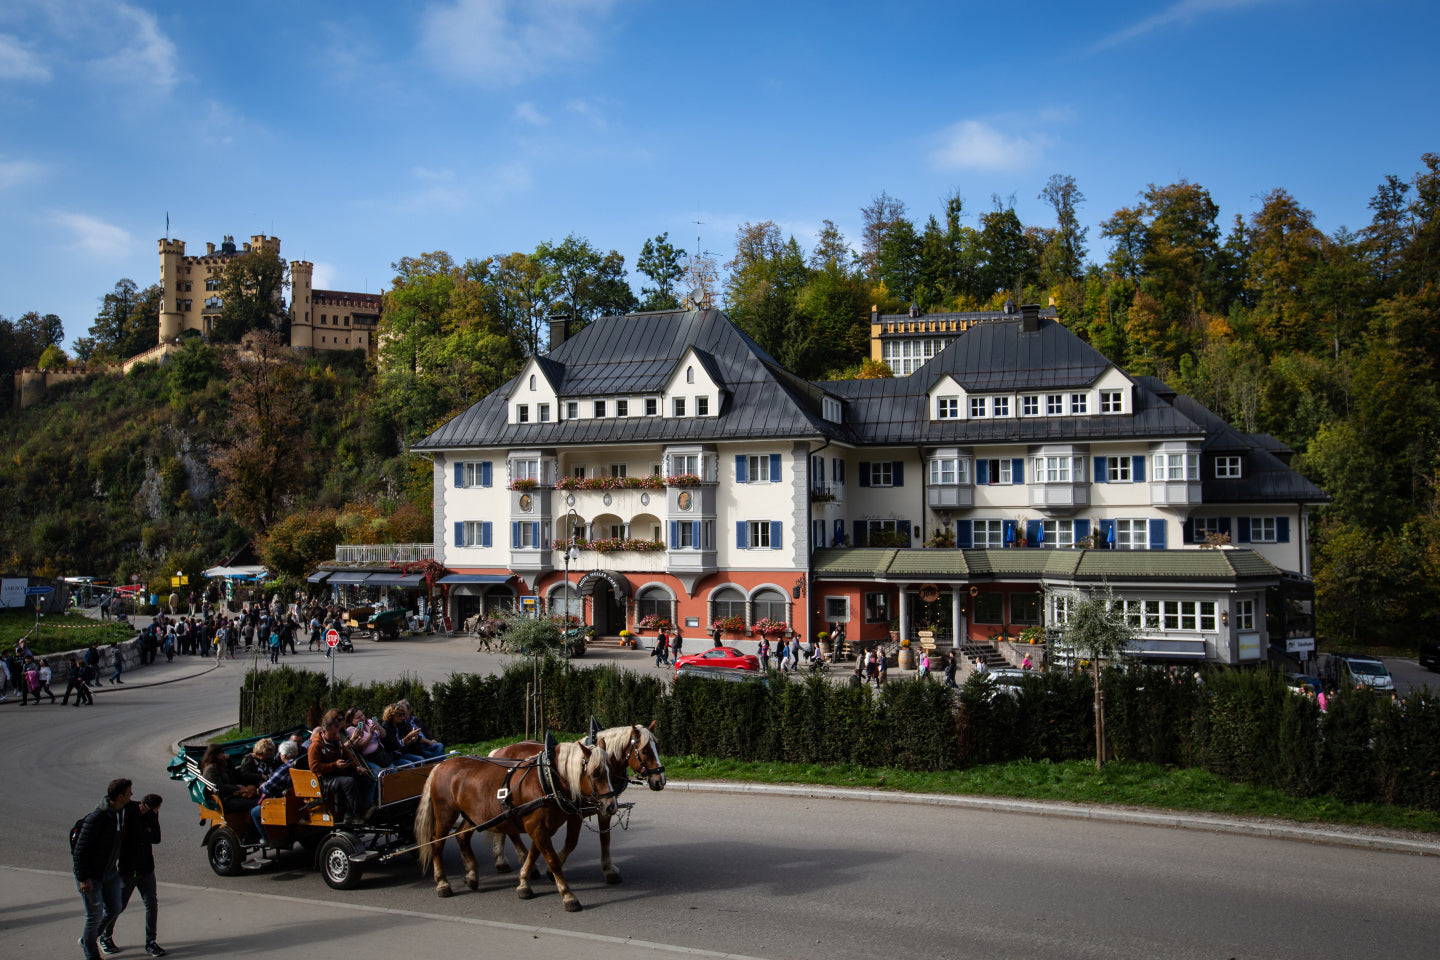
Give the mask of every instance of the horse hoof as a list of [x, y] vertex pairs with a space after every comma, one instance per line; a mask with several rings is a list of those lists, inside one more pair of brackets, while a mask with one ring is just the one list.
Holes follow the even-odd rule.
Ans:
[[517, 889], [517, 895], [519, 899], [526, 900], [534, 898], [535, 894], [530, 888], [522, 887]]
[[496, 873], [506, 873], [511, 872], [512, 868], [510, 864], [506, 863], [496, 863], [495, 867]]
[[448, 898], [452, 896], [453, 892], [450, 886], [447, 884], [442, 886], [437, 886], [436, 891], [437, 898]]
[[478, 876], [476, 877], [466, 877], [466, 883], [470, 890], [478, 890]]
[[618, 871], [613, 871], [606, 873], [605, 880], [607, 884], [618, 884], [622, 882], [622, 878]]
[[571, 899], [573, 900], [566, 900], [564, 904], [564, 908], [566, 912], [580, 912], [583, 908], [579, 901]]

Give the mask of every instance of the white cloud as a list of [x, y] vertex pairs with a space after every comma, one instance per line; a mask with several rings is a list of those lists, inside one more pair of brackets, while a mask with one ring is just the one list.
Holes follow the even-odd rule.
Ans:
[[512, 85], [548, 72], [557, 65], [588, 57], [597, 45], [598, 26], [616, 0], [453, 0], [428, 7], [422, 16], [419, 50], [439, 70], [456, 78], [491, 85]]
[[335, 285], [338, 275], [338, 269], [332, 264], [316, 261], [313, 266], [313, 271], [311, 283], [312, 289], [329, 290], [337, 289]]
[[[978, 120], [965, 120], [951, 126], [940, 134], [940, 142], [932, 154], [932, 162], [940, 169], [1006, 170], [1032, 165], [1050, 144], [1050, 137], [1038, 131], [1008, 132], [998, 129], [989, 122]], [[1026, 126], [1021, 122], [1016, 121], [1015, 126]]]
[[567, 110], [590, 122], [595, 127], [603, 129], [607, 126], [607, 118], [601, 106], [592, 100], [580, 99], [569, 100], [566, 105]]
[[57, 225], [70, 232], [73, 237], [72, 246], [99, 257], [114, 258], [128, 255], [134, 252], [133, 242], [130, 234], [122, 228], [84, 214], [59, 211], [52, 214], [51, 219]]
[[1173, 25], [1182, 24], [1187, 25], [1203, 17], [1218, 13], [1276, 2], [1276, 0], [1179, 0], [1169, 7], [1103, 39], [1091, 48], [1092, 54], [1127, 42], [1154, 30]]
[[9, 161], [0, 159], [0, 190], [6, 189], [38, 179], [44, 173], [44, 168], [40, 165], [31, 161], [17, 160]]
[[528, 124], [535, 126], [543, 126], [549, 122], [548, 117], [544, 116], [532, 102], [526, 101], [516, 105], [515, 112], [516, 118]]
[[175, 84], [177, 77], [177, 52], [174, 44], [159, 28], [154, 15], [122, 3], [115, 5], [109, 12], [114, 21], [112, 40], [118, 47], [113, 54], [92, 61], [90, 66], [102, 76], [138, 87], [151, 86], [162, 92], [168, 92]]
[[14, 35], [0, 33], [0, 80], [11, 80], [45, 82], [51, 80], [51, 70]]

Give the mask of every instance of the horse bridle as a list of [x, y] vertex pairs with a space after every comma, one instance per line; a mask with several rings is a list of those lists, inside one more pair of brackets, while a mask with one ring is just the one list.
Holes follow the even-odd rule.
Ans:
[[648, 778], [663, 774], [665, 769], [663, 763], [651, 767], [645, 757], [642, 749], [641, 736], [638, 732], [632, 732], [631, 738], [623, 758], [628, 771], [630, 758], [637, 757], [640, 765], [638, 769], [634, 771], [634, 775], [626, 778], [631, 782], [637, 784], [643, 784]]

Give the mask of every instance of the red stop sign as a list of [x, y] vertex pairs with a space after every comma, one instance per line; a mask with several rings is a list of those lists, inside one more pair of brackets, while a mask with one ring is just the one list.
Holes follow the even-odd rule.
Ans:
[[332, 648], [336, 647], [339, 643], [340, 637], [339, 631], [331, 627], [325, 634], [325, 640], [328, 646]]

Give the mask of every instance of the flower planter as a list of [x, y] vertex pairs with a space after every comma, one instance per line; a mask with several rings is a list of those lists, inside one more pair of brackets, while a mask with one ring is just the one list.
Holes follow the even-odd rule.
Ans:
[[912, 648], [908, 647], [903, 647], [898, 651], [897, 662], [898, 669], [914, 669], [914, 657]]

